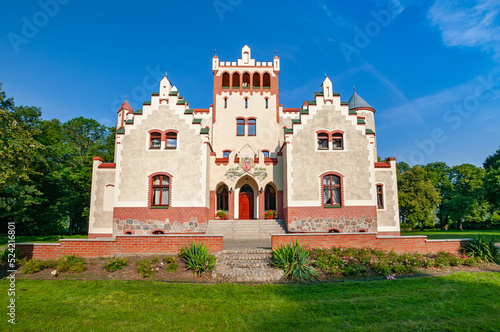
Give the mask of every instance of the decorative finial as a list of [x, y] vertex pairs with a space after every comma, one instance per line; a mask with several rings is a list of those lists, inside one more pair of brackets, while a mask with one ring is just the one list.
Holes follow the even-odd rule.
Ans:
[[215, 48], [214, 52], [216, 56], [217, 54], [217, 50]]
[[277, 51], [275, 49], [274, 54], [275, 52], [275, 56], [277, 56]]
[[165, 77], [167, 77], [167, 71], [165, 71]]
[[127, 95], [125, 95], [125, 102], [127, 99]]
[[354, 85], [353, 86], [354, 94], [356, 91], [356, 89]]
[[325, 76], [323, 77], [327, 78], [327, 75], [325, 71]]

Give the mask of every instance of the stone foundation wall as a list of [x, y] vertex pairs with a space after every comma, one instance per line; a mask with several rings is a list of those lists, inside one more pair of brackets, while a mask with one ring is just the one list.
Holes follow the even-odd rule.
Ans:
[[148, 235], [153, 234], [154, 231], [161, 231], [166, 234], [171, 233], [178, 233], [189, 232], [204, 233], [207, 227], [207, 223], [199, 223], [197, 217], [191, 217], [189, 221], [181, 223], [177, 221], [170, 222], [169, 219], [163, 221], [157, 220], [148, 220], [144, 222], [135, 219], [114, 219], [113, 224], [113, 234], [118, 235], [126, 234], [126, 232], [130, 232], [135, 235]]
[[306, 219], [300, 219], [296, 217], [293, 217], [292, 222], [288, 224], [288, 232], [327, 232], [334, 229], [340, 233], [356, 233], [361, 231], [368, 232], [377, 232], [377, 223], [375, 217], [367, 217], [363, 216], [359, 218], [352, 217], [346, 220], [343, 216], [339, 219], [327, 218], [314, 218], [310, 217]]

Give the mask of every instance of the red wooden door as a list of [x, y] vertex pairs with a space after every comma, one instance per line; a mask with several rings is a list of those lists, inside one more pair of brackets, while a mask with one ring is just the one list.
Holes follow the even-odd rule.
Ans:
[[253, 191], [250, 186], [245, 185], [240, 191], [239, 200], [239, 219], [253, 219], [254, 217], [254, 198]]

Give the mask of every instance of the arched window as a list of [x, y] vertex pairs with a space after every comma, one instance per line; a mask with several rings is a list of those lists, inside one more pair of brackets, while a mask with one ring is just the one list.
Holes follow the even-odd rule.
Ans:
[[150, 148], [153, 149], [160, 149], [161, 147], [161, 133], [157, 132], [154, 132], [150, 133]]
[[221, 210], [228, 211], [228, 189], [226, 185], [221, 185], [217, 191], [217, 210]]
[[269, 151], [265, 150], [262, 151], [262, 152], [264, 156], [264, 158], [269, 158]]
[[248, 107], [248, 98], [245, 98], [245, 109], [249, 108]]
[[260, 88], [260, 74], [258, 73], [254, 73], [253, 76], [253, 87], [256, 88]]
[[276, 191], [273, 186], [272, 187], [269, 183], [265, 188], [265, 210], [276, 210]]
[[248, 122], [248, 136], [256, 136], [256, 120], [254, 119], [249, 119]]
[[229, 73], [223, 73], [222, 78], [222, 88], [229, 88], [230, 84], [230, 77]]
[[228, 159], [231, 152], [232, 151], [227, 150], [225, 151], [223, 151], [223, 158], [224, 158]]
[[244, 73], [243, 76], [243, 80], [242, 87], [245, 88], [250, 88], [250, 74], [248, 73]]
[[270, 98], [265, 98], [265, 108], [268, 109], [269, 99]]
[[224, 108], [227, 108], [227, 103], [228, 99], [226, 96], [224, 99]]
[[318, 136], [318, 149], [321, 150], [328, 150], [328, 143], [329, 137], [328, 139], [328, 134], [324, 133], [318, 133], [317, 138]]
[[332, 149], [335, 150], [342, 150], [344, 146], [343, 141], [343, 134], [341, 133], [333, 133], [332, 136]]
[[124, 235], [125, 234], [128, 235], [132, 235], [132, 232], [130, 231], [125, 231]]
[[177, 133], [173, 132], [169, 132], [167, 133], [166, 134], [166, 149], [176, 149], [177, 147]]
[[377, 204], [378, 208], [383, 209], [384, 207], [383, 190], [383, 185], [380, 185], [380, 184], [376, 186], [377, 192]]
[[270, 84], [271, 80], [270, 75], [269, 73], [264, 73], [263, 78], [263, 87], [266, 88], [270, 88]]
[[339, 233], [341, 232], [337, 229], [332, 229], [328, 230], [328, 233]]
[[152, 186], [151, 190], [152, 194], [151, 206], [169, 206], [169, 202], [170, 192], [169, 193], [170, 185], [170, 180], [169, 176], [165, 175], [159, 175], [152, 177]]
[[233, 77], [232, 86], [232, 87], [237, 89], [238, 88], [240, 87], [240, 77], [239, 73], [235, 72], [237, 73], [234, 73], [232, 79]]
[[332, 206], [341, 206], [341, 180], [339, 176], [331, 174], [323, 176], [323, 203], [325, 207]]
[[156, 230], [151, 233], [155, 235], [160, 235], [165, 234], [163, 231], [159, 230]]
[[237, 136], [244, 136], [245, 134], [245, 120], [243, 119], [237, 119]]

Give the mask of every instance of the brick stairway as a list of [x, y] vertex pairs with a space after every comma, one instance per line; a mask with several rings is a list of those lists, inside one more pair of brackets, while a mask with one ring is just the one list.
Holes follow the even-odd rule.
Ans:
[[283, 276], [283, 271], [272, 267], [271, 250], [261, 249], [253, 249], [249, 250], [225, 250], [217, 254], [217, 264], [215, 269], [212, 273], [213, 277], [220, 281], [247, 282], [270, 282], [280, 280]]

